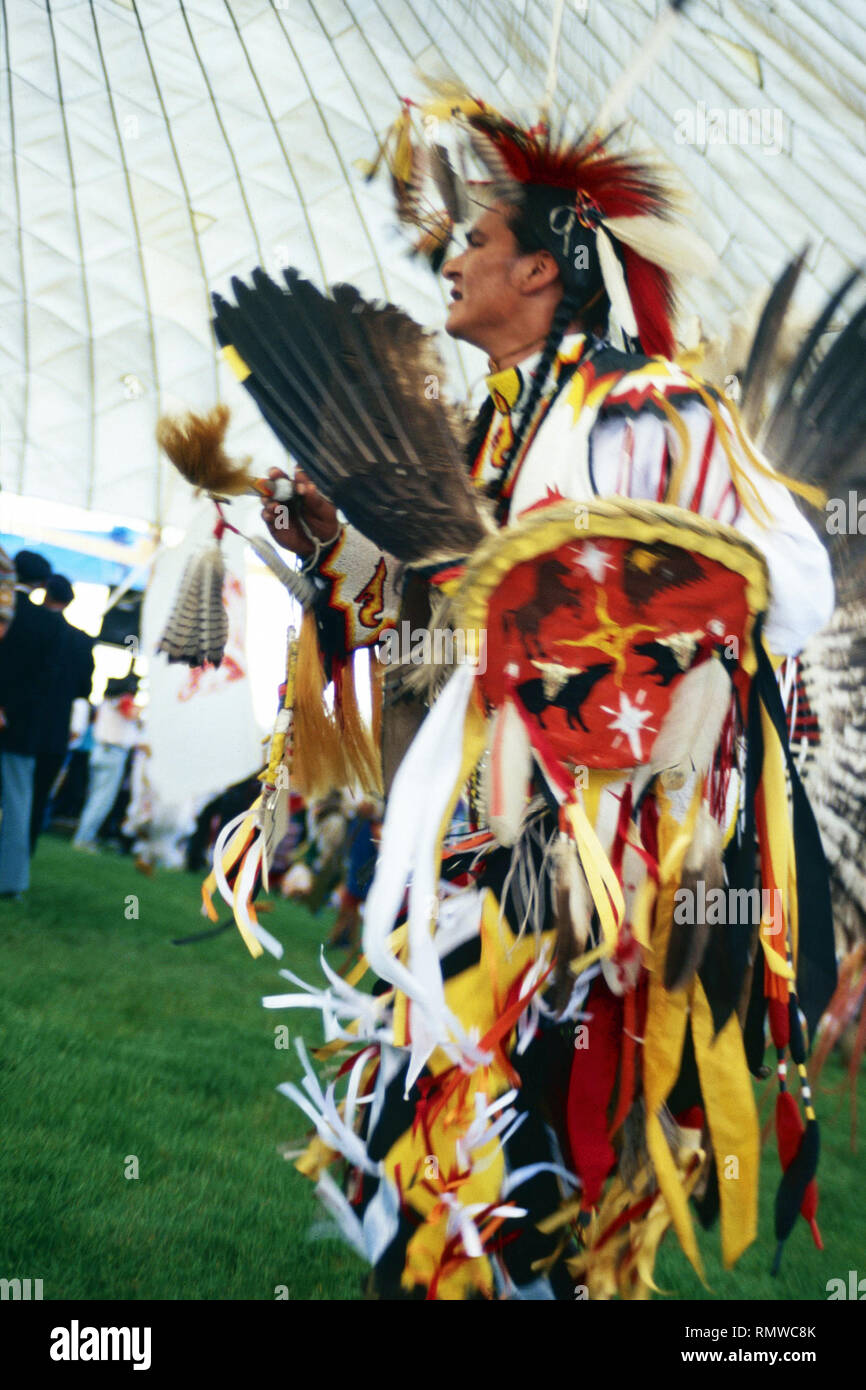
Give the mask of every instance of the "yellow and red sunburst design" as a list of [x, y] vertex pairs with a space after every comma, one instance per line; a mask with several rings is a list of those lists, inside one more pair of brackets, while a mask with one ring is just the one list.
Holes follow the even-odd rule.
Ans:
[[533, 746], [560, 764], [621, 770], [646, 762], [682, 675], [717, 652], [728, 660], [732, 672], [750, 672], [752, 621], [766, 606], [766, 573], [760, 556], [731, 529], [663, 504], [597, 499], [587, 504], [556, 502], [535, 507], [514, 527], [485, 544], [470, 564], [456, 602], [462, 624], [485, 633], [486, 664], [478, 679], [487, 708], [497, 708], [512, 697], [528, 725]]

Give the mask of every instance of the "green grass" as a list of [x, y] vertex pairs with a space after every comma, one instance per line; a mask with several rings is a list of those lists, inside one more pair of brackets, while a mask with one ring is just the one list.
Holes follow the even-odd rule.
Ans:
[[[124, 857], [77, 855], [64, 843], [44, 836], [33, 864], [33, 885], [24, 905], [0, 904], [0, 1012], [4, 1036], [0, 1066], [4, 1139], [0, 1154], [0, 1184], [4, 1213], [0, 1238], [0, 1276], [43, 1278], [45, 1298], [273, 1299], [276, 1286], [285, 1285], [292, 1299], [358, 1298], [365, 1266], [336, 1240], [309, 1239], [310, 1226], [322, 1216], [311, 1186], [277, 1150], [302, 1136], [308, 1122], [274, 1087], [301, 1074], [295, 1052], [275, 1049], [275, 1026], [291, 1016], [262, 1010], [260, 996], [286, 988], [270, 955], [253, 962], [235, 930], [209, 941], [176, 948], [170, 940], [208, 926], [198, 915], [198, 877], [166, 872], [147, 880]], [[268, 918], [302, 976], [312, 979], [318, 974], [318, 944], [328, 925], [285, 903]], [[289, 1021], [313, 1045], [322, 1041], [317, 1014], [296, 1012]], [[125, 919], [125, 898], [139, 896], [139, 920]], [[123, 1176], [128, 1155], [139, 1158], [138, 1180]]]
[[[199, 930], [197, 877], [165, 872], [147, 880], [121, 857], [76, 855], [64, 842], [44, 836], [33, 864], [33, 884], [25, 905], [0, 904], [0, 1014], [4, 1035], [0, 1068], [2, 1104], [0, 1277], [42, 1278], [46, 1299], [271, 1299], [282, 1284], [292, 1299], [359, 1299], [365, 1266], [337, 1240], [311, 1238], [311, 1227], [322, 1218], [311, 1187], [279, 1153], [281, 1145], [299, 1140], [308, 1122], [273, 1088], [301, 1074], [295, 1052], [275, 1049], [275, 1026], [287, 1021], [313, 1046], [322, 1040], [317, 1014], [265, 1012], [259, 998], [284, 988], [271, 957], [253, 961], [234, 932], [194, 945], [174, 947], [170, 939]], [[849, 1150], [847, 1109], [822, 1096], [821, 1226], [827, 1250], [816, 1252], [802, 1221], [789, 1240], [780, 1278], [771, 1280], [772, 1208], [778, 1165], [772, 1145], [765, 1151], [760, 1238], [732, 1272], [721, 1270], [717, 1230], [701, 1236], [709, 1289], [702, 1288], [672, 1239], [665, 1240], [656, 1269], [658, 1285], [678, 1298], [824, 1299], [827, 1280], [857, 1268], [866, 1275], [859, 1176], [863, 1160]], [[330, 920], [313, 920], [304, 910], [280, 902], [266, 924], [287, 946], [287, 963], [305, 979], [318, 980], [318, 946]], [[138, 920], [124, 917], [129, 894], [139, 898]], [[129, 1155], [139, 1159], [139, 1179], [123, 1176]]]
[[[818, 1222], [825, 1249], [818, 1252], [806, 1222], [800, 1217], [786, 1243], [779, 1275], [773, 1279], [769, 1272], [775, 1250], [774, 1203], [781, 1171], [772, 1131], [762, 1156], [758, 1238], [730, 1271], [723, 1268], [718, 1227], [698, 1234], [707, 1283], [703, 1287], [672, 1235], [664, 1240], [655, 1269], [656, 1286], [670, 1295], [689, 1300], [730, 1299], [757, 1300], [826, 1300], [828, 1280], [841, 1277], [848, 1286], [848, 1270], [859, 1268], [860, 1276], [866, 1275], [866, 1224], [861, 1201], [864, 1135], [861, 1128], [857, 1153], [851, 1153], [848, 1102], [834, 1092], [844, 1078], [843, 1070], [832, 1061], [824, 1070], [816, 1107], [821, 1127], [821, 1152], [818, 1171], [819, 1201]], [[770, 1097], [761, 1109], [762, 1118], [772, 1117], [776, 1091], [775, 1074], [770, 1083]], [[866, 1087], [861, 1076], [859, 1091], [861, 1115], [866, 1094]]]

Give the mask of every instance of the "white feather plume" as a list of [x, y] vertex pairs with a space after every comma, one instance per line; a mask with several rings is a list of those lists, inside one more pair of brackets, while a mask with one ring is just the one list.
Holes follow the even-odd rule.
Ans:
[[623, 269], [604, 226], [600, 224], [596, 230], [596, 243], [603, 280], [611, 304], [612, 310], [623, 332], [632, 338], [639, 338], [639, 333]]
[[717, 257], [707, 242], [697, 233], [681, 224], [650, 215], [642, 215], [631, 217], [604, 218], [603, 225], [609, 233], [650, 262], [677, 276], [693, 275], [707, 278], [717, 267]]
[[730, 679], [721, 661], [713, 657], [690, 669], [675, 683], [669, 709], [652, 747], [650, 762], [651, 774], [665, 773], [669, 778], [680, 776], [687, 777], [693, 772], [703, 777], [709, 769], [730, 707], [732, 690]]
[[631, 96], [655, 65], [675, 34], [679, 18], [680, 2], [665, 7], [641, 45], [636, 56], [620, 75], [606, 96], [593, 121], [593, 127], [604, 135], [626, 112]]

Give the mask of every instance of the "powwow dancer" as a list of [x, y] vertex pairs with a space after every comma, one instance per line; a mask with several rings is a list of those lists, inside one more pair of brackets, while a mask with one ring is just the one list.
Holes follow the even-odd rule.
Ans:
[[[453, 291], [446, 329], [489, 353], [489, 395], [468, 441], [467, 475], [452, 464], [457, 429], [442, 402], [424, 398], [430, 346], [405, 314], [367, 304], [348, 286], [323, 297], [292, 271], [284, 292], [257, 270], [251, 288], [235, 280], [236, 306], [215, 296], [217, 333], [238, 374], [300, 466], [290, 502], [268, 501], [264, 514], [277, 542], [304, 557], [311, 600], [259, 811], [240, 827], [218, 866], [217, 882], [257, 950], [246, 908], [266, 851], [283, 765], [305, 793], [334, 774], [328, 735], [358, 740], [351, 695], [352, 652], [379, 644], [408, 614], [464, 634], [476, 660], [424, 673], [429, 714], [411, 672], [389, 670], [382, 722], [388, 800], [377, 874], [366, 905], [363, 951], [379, 983], [369, 995], [327, 969], [329, 988], [277, 996], [265, 1003], [322, 1009], [328, 1054], [346, 1050], [340, 1081], [323, 1090], [301, 1047], [305, 1086], [285, 1085], [318, 1132], [301, 1163], [351, 1243], [370, 1260], [382, 1296], [572, 1298], [576, 1282], [592, 1297], [647, 1297], [657, 1243], [670, 1225], [700, 1273], [689, 1197], [706, 1223], [720, 1216], [723, 1256], [730, 1266], [756, 1236], [759, 1132], [750, 1074], [762, 1066], [766, 1018], [780, 1059], [778, 1241], [783, 1242], [801, 1211], [815, 1233], [817, 1126], [804, 1085], [805, 1126], [785, 1082], [787, 1049], [804, 1078], [805, 1044], [833, 987], [835, 966], [827, 880], [818, 832], [787, 750], [784, 712], [770, 657], [795, 653], [834, 611], [830, 560], [790, 493], [816, 500], [814, 487], [776, 474], [749, 443], [732, 402], [673, 363], [671, 266], [692, 252], [655, 170], [594, 140], [563, 147], [544, 126], [526, 131], [478, 102], [450, 96], [445, 107], [488, 170], [487, 204], [443, 272]], [[747, 904], [755, 886], [768, 890], [772, 912], [730, 920], [686, 910], [725, 888]], [[330, 674], [337, 694], [331, 723], [306, 702]], [[406, 111], [394, 143], [415, 170]], [[458, 181], [439, 152], [438, 180], [455, 198]], [[470, 825], [454, 828], [454, 809], [468, 787]], [[781, 455], [808, 476], [802, 441]], [[605, 337], [609, 315], [627, 351]], [[791, 393], [785, 427], [800, 424]]]

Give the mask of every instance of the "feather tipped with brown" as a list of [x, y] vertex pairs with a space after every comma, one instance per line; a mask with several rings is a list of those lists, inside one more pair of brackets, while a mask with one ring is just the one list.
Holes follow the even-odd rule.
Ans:
[[674, 992], [687, 988], [700, 967], [707, 949], [710, 933], [705, 911], [697, 911], [713, 891], [724, 888], [724, 874], [722, 860], [722, 829], [703, 803], [699, 811], [694, 834], [683, 864], [680, 888], [680, 903], [692, 906], [691, 921], [680, 922], [675, 908], [665, 960], [664, 975], [665, 990]]
[[559, 1012], [567, 1006], [574, 984], [574, 975], [569, 970], [569, 964], [583, 954], [587, 944], [593, 913], [593, 905], [574, 841], [563, 835], [557, 840], [554, 850], [553, 898], [556, 949], [556, 970], [554, 980], [554, 1006]]
[[454, 169], [447, 148], [438, 144], [433, 146], [428, 156], [431, 174], [444, 204], [446, 212], [452, 223], [460, 223], [466, 220], [468, 213], [468, 205], [465, 187], [462, 180]]
[[251, 490], [254, 479], [246, 461], [236, 461], [229, 457], [224, 448], [225, 436], [230, 418], [230, 410], [225, 404], [218, 404], [204, 416], [190, 412], [180, 417], [162, 416], [158, 422], [156, 430], [157, 442], [184, 478], [196, 489], [224, 496], [241, 495]]

